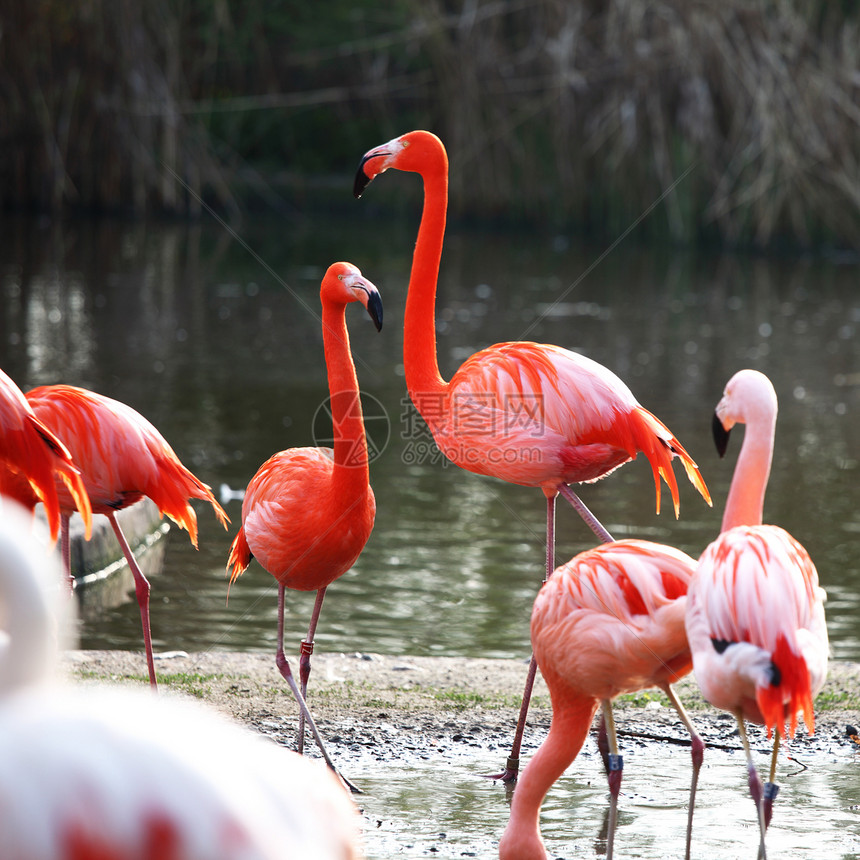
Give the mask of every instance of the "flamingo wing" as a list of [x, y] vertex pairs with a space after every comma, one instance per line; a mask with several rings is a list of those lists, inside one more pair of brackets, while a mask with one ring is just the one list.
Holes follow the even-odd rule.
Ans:
[[183, 465], [171, 447], [151, 422], [127, 405], [102, 395], [72, 386], [56, 385], [35, 388], [26, 396], [36, 414], [68, 445], [81, 469], [93, 508], [96, 512], [107, 513], [126, 507], [144, 496], [149, 497], [163, 513], [187, 531], [193, 545], [197, 547], [197, 517], [188, 499], [195, 498], [210, 502], [220, 522], [225, 526], [229, 520], [209, 488]]
[[586, 357], [552, 345], [514, 342], [498, 344], [476, 353], [463, 364], [451, 380], [444, 404], [414, 394], [441, 450], [457, 464], [477, 473], [493, 475], [518, 484], [552, 487], [564, 483], [598, 480], [643, 451], [654, 472], [658, 512], [660, 507], [660, 477], [669, 485], [677, 516], [679, 504], [678, 489], [670, 461], [678, 455], [691, 481], [710, 504], [710, 497], [696, 465], [668, 428], [638, 403], [629, 388], [611, 371]]
[[790, 734], [794, 733], [800, 712], [811, 734], [814, 728], [813, 699], [825, 681], [828, 646], [823, 604], [826, 596], [819, 586], [817, 572], [805, 549], [784, 530], [772, 525], [738, 526], [723, 533], [703, 552], [689, 596], [687, 626], [697, 677], [705, 698], [724, 710], [743, 710], [747, 718], [765, 724], [769, 730], [779, 728], [784, 734], [786, 716], [790, 721]]
[[568, 685], [598, 699], [610, 699], [619, 694], [674, 681], [690, 671], [692, 664], [684, 627], [687, 588], [695, 568], [694, 560], [677, 549], [648, 541], [626, 540], [601, 545], [578, 555], [555, 571], [536, 597], [532, 618], [532, 641], [541, 671], [555, 673]]

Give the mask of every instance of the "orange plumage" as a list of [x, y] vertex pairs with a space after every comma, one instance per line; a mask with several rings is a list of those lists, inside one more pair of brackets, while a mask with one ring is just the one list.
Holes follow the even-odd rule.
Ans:
[[35, 413], [18, 386], [0, 369], [0, 489], [0, 494], [13, 498], [32, 511], [37, 502], [42, 502], [45, 508], [52, 540], [56, 540], [61, 524], [61, 504], [57, 492], [63, 493], [71, 509], [80, 511], [89, 538], [91, 527], [91, 508], [81, 475], [68, 449]]

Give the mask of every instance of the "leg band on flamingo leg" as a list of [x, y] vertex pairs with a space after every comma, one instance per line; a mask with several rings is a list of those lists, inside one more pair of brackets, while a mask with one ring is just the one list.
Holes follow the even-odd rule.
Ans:
[[615, 754], [610, 753], [608, 756], [608, 777], [610, 792], [616, 798], [620, 792], [620, 788], [623, 772], [623, 755]]
[[765, 782], [763, 789], [763, 808], [765, 827], [769, 826], [772, 817], [773, 809], [773, 804], [780, 790], [780, 786], [773, 782]]
[[306, 690], [308, 680], [310, 673], [310, 658], [313, 653], [314, 647], [314, 643], [303, 639], [300, 645], [300, 679], [302, 684], [303, 690]]

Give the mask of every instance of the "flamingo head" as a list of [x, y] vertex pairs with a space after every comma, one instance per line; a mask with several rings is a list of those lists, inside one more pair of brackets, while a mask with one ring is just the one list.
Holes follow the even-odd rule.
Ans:
[[777, 406], [777, 397], [771, 381], [763, 374], [754, 370], [746, 369], [737, 372], [726, 385], [723, 395], [716, 408], [712, 424], [712, 429], [716, 447], [721, 458], [726, 453], [730, 431], [735, 424], [741, 423], [745, 424], [754, 423], [772, 426], [776, 422]]
[[378, 175], [391, 168], [425, 174], [433, 168], [447, 173], [447, 155], [443, 144], [437, 136], [427, 131], [417, 130], [402, 135], [382, 145], [369, 150], [362, 158], [354, 181], [354, 197], [359, 198], [369, 183]]
[[378, 331], [382, 329], [383, 311], [381, 298], [377, 287], [362, 275], [357, 267], [347, 262], [339, 262], [330, 266], [323, 279], [321, 289], [321, 300], [345, 305], [356, 300], [364, 306]]

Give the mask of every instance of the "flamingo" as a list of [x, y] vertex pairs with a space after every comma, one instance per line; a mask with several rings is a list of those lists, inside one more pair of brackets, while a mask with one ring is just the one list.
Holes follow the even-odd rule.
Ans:
[[[811, 736], [814, 731], [813, 700], [825, 682], [829, 647], [823, 606], [826, 596], [818, 584], [817, 571], [807, 552], [790, 534], [778, 526], [762, 524], [765, 491], [771, 467], [778, 403], [772, 383], [763, 373], [748, 369], [737, 372], [729, 381], [716, 408], [713, 426], [718, 452], [725, 455], [729, 432], [735, 424], [746, 423], [745, 435], [728, 496], [720, 535], [702, 554], [688, 592], [686, 627], [693, 658], [695, 677], [705, 699], [735, 716], [746, 755], [750, 791], [756, 805], [760, 832], [759, 856], [765, 857], [765, 834], [778, 788], [774, 781], [780, 737], [787, 733], [793, 737], [800, 712]], [[752, 759], [744, 719], [766, 726], [768, 737], [774, 736], [769, 782], [763, 786]]]
[[61, 512], [54, 478], [66, 486], [74, 507], [81, 512], [87, 539], [91, 534], [91, 507], [81, 475], [67, 448], [36, 415], [20, 389], [4, 371], [0, 370], [0, 493], [20, 498], [31, 511], [38, 502], [42, 502], [46, 512], [52, 542], [57, 540], [61, 523]]
[[[315, 632], [327, 587], [354, 565], [370, 536], [374, 524], [376, 505], [369, 479], [368, 454], [356, 372], [351, 354], [345, 316], [347, 303], [361, 302], [379, 331], [382, 325], [382, 302], [377, 288], [352, 264], [341, 261], [330, 266], [321, 282], [322, 328], [333, 424], [334, 448], [309, 447], [291, 448], [274, 454], [260, 468], [247, 486], [242, 507], [242, 525], [232, 544], [227, 564], [231, 585], [246, 570], [253, 557], [278, 581], [278, 624], [276, 664], [300, 704], [298, 751], [303, 751], [304, 721], [310, 714], [303, 705], [310, 673]], [[285, 590], [317, 591], [307, 637], [300, 643], [300, 692], [297, 687], [283, 645]], [[321, 741], [315, 732], [318, 745], [325, 755]]]
[[[195, 498], [210, 502], [220, 522], [226, 527], [228, 518], [210, 490], [184, 466], [166, 440], [150, 422], [130, 406], [95, 392], [69, 385], [50, 385], [35, 388], [26, 393], [26, 399], [36, 416], [68, 447], [81, 474], [92, 511], [107, 516], [134, 578], [136, 597], [140, 611], [150, 686], [157, 687], [152, 647], [149, 608], [150, 584], [141, 570], [116, 518], [116, 512], [148, 496], [160, 511], [186, 530], [193, 545], [197, 547], [197, 516], [188, 499]], [[62, 518], [63, 546], [68, 547], [69, 517], [80, 503], [58, 480], [56, 486]], [[12, 494], [20, 501], [26, 501], [20, 487]], [[67, 577], [71, 577], [67, 551], [64, 555]]]
[[[546, 498], [546, 580], [554, 569], [555, 500], [559, 493], [568, 500], [602, 542], [613, 539], [568, 485], [596, 481], [643, 452], [650, 463], [654, 476], [658, 514], [660, 509], [660, 477], [670, 489], [677, 518], [679, 510], [678, 488], [670, 461], [679, 456], [691, 482], [710, 505], [710, 496], [696, 464], [668, 428], [639, 404], [628, 387], [615, 374], [592, 359], [556, 346], [525, 342], [498, 343], [470, 356], [447, 383], [441, 376], [436, 353], [434, 306], [447, 212], [448, 159], [443, 143], [433, 134], [418, 129], [368, 151], [361, 160], [353, 191], [357, 198], [377, 175], [391, 168], [419, 173], [424, 183], [424, 206], [413, 259], [404, 319], [404, 370], [410, 398], [427, 424], [439, 449], [454, 463], [472, 472], [543, 490]], [[510, 783], [516, 779], [521, 738], [537, 666], [531, 660], [513, 749], [503, 772], [494, 776]]]
[[597, 709], [601, 705], [609, 742], [608, 771], [610, 790], [610, 813], [606, 855], [611, 860], [622, 770], [611, 704], [618, 695], [656, 686], [665, 692], [691, 736], [693, 767], [687, 831], [687, 859], [689, 855], [694, 801], [704, 745], [670, 684], [690, 672], [692, 663], [684, 627], [687, 588], [695, 569], [695, 561], [678, 549], [649, 541], [630, 539], [603, 544], [581, 553], [555, 571], [536, 596], [531, 619], [531, 639], [537, 663], [549, 689], [552, 705], [552, 719], [548, 736], [525, 767], [513, 795], [510, 818], [499, 845], [500, 860], [546, 860], [547, 856], [539, 829], [539, 812], [546, 793], [578, 755]]
[[0, 823], [4, 857], [43, 860], [206, 858], [213, 860], [359, 860], [359, 815], [348, 793], [325, 768], [233, 723], [201, 702], [143, 690], [56, 681], [57, 649], [70, 638], [73, 602], [60, 598], [61, 563], [27, 533], [24, 509], [7, 500], [0, 526], [0, 601], [3, 605], [4, 648], [0, 652]]

